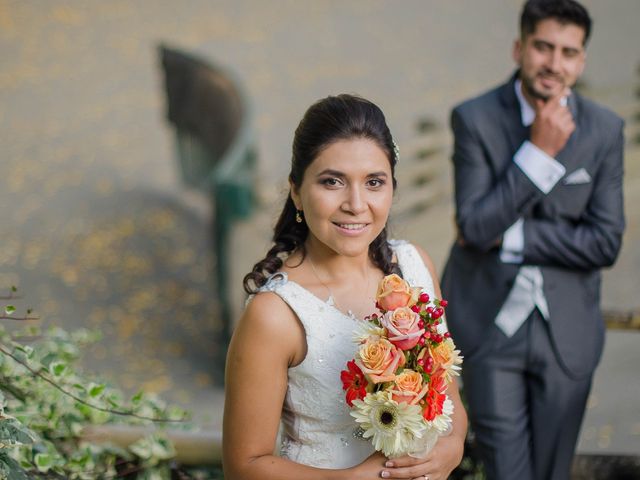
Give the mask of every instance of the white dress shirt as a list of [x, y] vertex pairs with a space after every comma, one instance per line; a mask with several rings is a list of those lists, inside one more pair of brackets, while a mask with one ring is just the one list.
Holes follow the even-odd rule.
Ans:
[[[543, 290], [543, 278], [540, 269], [534, 266], [521, 266], [511, 291], [496, 318], [495, 323], [507, 336], [512, 336], [524, 323], [534, 308], [538, 308], [543, 317], [548, 320], [549, 316], [549, 310]], [[565, 167], [532, 143], [526, 139], [512, 159], [516, 164], [527, 176], [545, 195], [549, 193], [566, 172]], [[518, 264], [523, 262], [524, 236], [524, 219], [520, 218], [504, 232], [500, 255], [501, 262]], [[535, 112], [523, 96], [521, 89], [521, 80], [516, 80], [515, 85], [515, 92], [521, 107], [521, 119], [524, 126], [530, 126], [535, 119]], [[566, 96], [562, 102], [566, 106]]]

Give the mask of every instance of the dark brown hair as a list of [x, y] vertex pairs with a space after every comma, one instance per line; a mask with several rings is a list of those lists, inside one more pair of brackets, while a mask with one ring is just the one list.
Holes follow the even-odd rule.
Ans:
[[590, 35], [592, 22], [587, 10], [581, 4], [574, 0], [530, 0], [525, 3], [520, 18], [520, 33], [522, 39], [534, 32], [539, 22], [548, 19], [554, 19], [563, 24], [574, 24], [584, 30], [584, 36], [583, 45], [586, 45]]

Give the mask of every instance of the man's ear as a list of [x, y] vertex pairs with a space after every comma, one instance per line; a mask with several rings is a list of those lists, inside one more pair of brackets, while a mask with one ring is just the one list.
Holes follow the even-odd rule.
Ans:
[[512, 57], [515, 63], [519, 65], [520, 66], [521, 65], [522, 43], [521, 39], [517, 38], [514, 42], [512, 52]]
[[299, 194], [298, 190], [294, 183], [289, 178], [290, 194], [290, 195], [294, 204], [296, 209], [298, 210], [302, 210], [301, 200]]

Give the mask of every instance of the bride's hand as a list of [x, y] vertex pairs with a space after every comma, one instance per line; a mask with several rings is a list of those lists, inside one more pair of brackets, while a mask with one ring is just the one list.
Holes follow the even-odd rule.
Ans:
[[383, 478], [405, 479], [422, 480], [446, 480], [454, 469], [458, 466], [462, 459], [464, 447], [464, 443], [456, 436], [451, 435], [440, 437], [431, 452], [425, 458], [416, 458], [409, 456], [405, 456], [392, 459], [385, 462], [385, 467], [379, 475]]
[[370, 480], [379, 479], [383, 470], [385, 469], [385, 463], [387, 460], [385, 456], [378, 452], [375, 452], [371, 455], [360, 464], [353, 467], [348, 470], [348, 476], [345, 478], [356, 480]]

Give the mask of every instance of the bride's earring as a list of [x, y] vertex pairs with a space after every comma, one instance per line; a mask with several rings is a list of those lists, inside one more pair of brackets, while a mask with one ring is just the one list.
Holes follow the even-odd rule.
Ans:
[[298, 210], [296, 210], [296, 212], [295, 219], [297, 223], [302, 223], [303, 219], [301, 213], [302, 215], [302, 211]]

